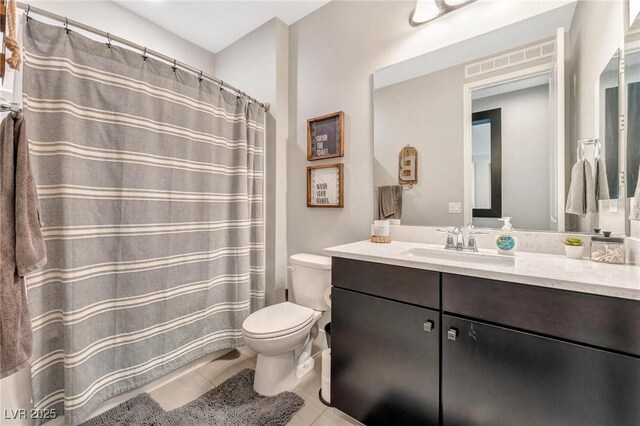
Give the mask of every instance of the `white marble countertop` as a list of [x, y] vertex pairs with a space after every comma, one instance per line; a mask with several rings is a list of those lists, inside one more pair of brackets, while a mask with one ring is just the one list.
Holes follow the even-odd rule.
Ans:
[[557, 255], [516, 252], [514, 265], [498, 265], [454, 260], [426, 259], [417, 260], [401, 253], [412, 248], [442, 249], [442, 246], [409, 242], [394, 241], [388, 244], [377, 244], [366, 240], [324, 249], [326, 255], [448, 273], [547, 287], [635, 300], [640, 300], [640, 266], [603, 264], [584, 259], [576, 260]]

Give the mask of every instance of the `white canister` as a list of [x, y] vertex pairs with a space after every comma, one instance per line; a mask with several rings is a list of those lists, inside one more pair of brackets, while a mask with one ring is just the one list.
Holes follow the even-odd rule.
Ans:
[[375, 220], [374, 223], [374, 236], [379, 237], [389, 237], [389, 222], [385, 220]]

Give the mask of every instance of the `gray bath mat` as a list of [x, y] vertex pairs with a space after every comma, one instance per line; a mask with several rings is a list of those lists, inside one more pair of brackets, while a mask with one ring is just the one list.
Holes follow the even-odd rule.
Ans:
[[82, 424], [84, 426], [140, 425], [151, 426], [206, 426], [210, 425], [223, 426], [284, 426], [304, 404], [304, 400], [293, 392], [284, 392], [271, 397], [264, 397], [257, 394], [253, 389], [254, 370], [245, 369], [195, 400], [179, 408], [166, 412], [147, 394], [142, 394]]

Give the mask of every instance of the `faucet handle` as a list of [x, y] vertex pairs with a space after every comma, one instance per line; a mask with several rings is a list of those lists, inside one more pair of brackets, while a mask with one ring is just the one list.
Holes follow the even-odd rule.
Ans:
[[457, 247], [456, 243], [454, 242], [454, 238], [453, 233], [449, 231], [447, 237], [446, 246], [445, 244], [445, 249], [456, 249]]
[[469, 234], [468, 243], [466, 247], [467, 250], [475, 252], [478, 252], [478, 250], [475, 235], [474, 233]]

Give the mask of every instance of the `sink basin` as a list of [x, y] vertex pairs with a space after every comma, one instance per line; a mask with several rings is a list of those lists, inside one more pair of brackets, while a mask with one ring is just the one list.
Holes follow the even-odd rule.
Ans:
[[488, 251], [482, 251], [476, 252], [448, 250], [437, 248], [416, 247], [400, 251], [397, 256], [404, 256], [412, 260], [425, 262], [442, 261], [454, 261], [487, 265], [506, 266], [512, 266], [515, 262], [514, 256], [507, 256]]

